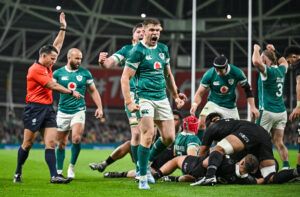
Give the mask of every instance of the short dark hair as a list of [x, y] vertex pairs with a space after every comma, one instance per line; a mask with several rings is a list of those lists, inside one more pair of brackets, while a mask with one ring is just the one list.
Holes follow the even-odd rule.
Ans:
[[178, 115], [180, 119], [180, 121], [181, 121], [183, 117], [181, 113], [179, 113], [181, 112], [175, 109], [173, 111], [173, 115]]
[[150, 24], [157, 25], [161, 25], [160, 21], [158, 19], [154, 18], [148, 18], [143, 21], [143, 25], [146, 26]]
[[48, 54], [49, 54], [53, 51], [58, 54], [58, 50], [52, 45], [46, 45], [42, 46], [39, 50], [39, 55], [40, 57], [43, 53]]
[[132, 33], [133, 35], [138, 28], [142, 28], [143, 27], [143, 23], [139, 23], [135, 25], [132, 30]]
[[215, 68], [219, 68], [222, 69], [226, 68], [228, 64], [228, 60], [225, 55], [222, 54], [222, 55], [216, 57], [214, 60], [213, 64]]
[[259, 163], [258, 159], [252, 154], [247, 154], [245, 157], [245, 168], [248, 174], [249, 173], [253, 173], [258, 169]]
[[300, 55], [300, 47], [293, 45], [294, 46], [290, 46], [286, 48], [285, 47], [284, 54], [283, 56], [286, 58], [292, 54]]
[[212, 122], [214, 118], [219, 117], [221, 119], [224, 117], [219, 113], [215, 112], [211, 112], [213, 113], [208, 114], [205, 121], [206, 128], [209, 127], [210, 123]]

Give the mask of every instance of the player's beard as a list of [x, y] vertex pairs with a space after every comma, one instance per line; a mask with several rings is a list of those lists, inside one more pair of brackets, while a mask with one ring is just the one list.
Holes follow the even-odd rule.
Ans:
[[72, 62], [70, 62], [70, 66], [72, 70], [77, 70], [79, 66], [79, 65]]

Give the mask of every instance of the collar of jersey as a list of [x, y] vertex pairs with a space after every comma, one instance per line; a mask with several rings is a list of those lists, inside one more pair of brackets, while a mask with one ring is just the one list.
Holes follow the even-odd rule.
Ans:
[[193, 133], [185, 132], [187, 131], [182, 131], [181, 134], [184, 135], [195, 135]]
[[151, 49], [156, 49], [157, 47], [157, 43], [156, 45], [151, 47], [146, 45], [143, 41], [144, 40], [140, 41], [146, 48]]
[[67, 68], [69, 67], [65, 66], [66, 71], [69, 72], [77, 72], [78, 70], [79, 69], [73, 70], [71, 70]]
[[239, 164], [236, 164], [235, 167], [235, 172], [237, 176], [238, 177], [240, 178], [244, 178], [248, 177], [248, 173], [241, 175], [240, 173]]

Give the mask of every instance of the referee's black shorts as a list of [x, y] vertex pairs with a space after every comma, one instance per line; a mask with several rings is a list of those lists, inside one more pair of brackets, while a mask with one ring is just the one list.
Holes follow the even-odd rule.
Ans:
[[28, 129], [33, 132], [39, 131], [41, 129], [46, 128], [57, 127], [55, 110], [53, 108], [52, 104], [47, 105], [47, 104], [32, 103], [28, 103], [25, 108], [23, 114], [23, 121], [25, 129]]

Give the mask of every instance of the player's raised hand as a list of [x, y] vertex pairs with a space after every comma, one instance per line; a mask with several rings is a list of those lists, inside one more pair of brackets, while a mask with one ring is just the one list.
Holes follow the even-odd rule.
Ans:
[[178, 109], [182, 108], [185, 103], [186, 102], [182, 99], [178, 97], [178, 98], [175, 99], [175, 102]]
[[106, 52], [101, 52], [99, 53], [99, 57], [98, 61], [99, 65], [102, 65], [105, 61], [107, 59], [108, 53]]
[[65, 16], [64, 12], [61, 12], [60, 15], [60, 28], [66, 29], [67, 25], [65, 18]]
[[268, 44], [266, 47], [267, 50], [271, 51], [275, 51], [275, 48], [273, 44]]
[[95, 114], [94, 114], [97, 119], [101, 119], [103, 116], [103, 109], [101, 108], [97, 108], [95, 112]]
[[198, 104], [194, 102], [195, 103], [192, 103], [190, 110], [190, 114], [195, 116], [195, 113], [198, 107]]
[[139, 111], [140, 107], [139, 105], [133, 102], [131, 102], [131, 103], [127, 105], [128, 110], [131, 112], [135, 112]]
[[261, 48], [258, 44], [254, 44], [254, 50], [258, 50], [258, 52]]

